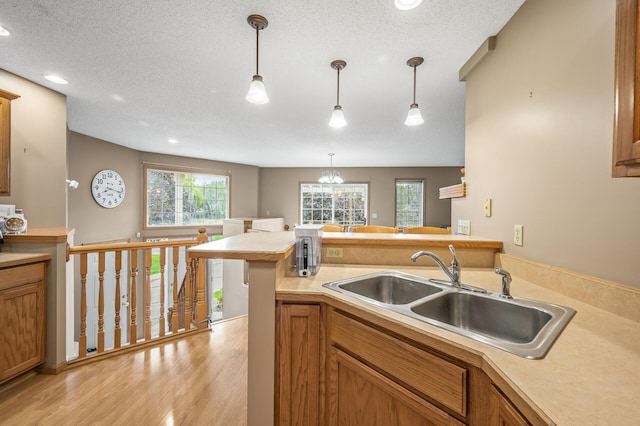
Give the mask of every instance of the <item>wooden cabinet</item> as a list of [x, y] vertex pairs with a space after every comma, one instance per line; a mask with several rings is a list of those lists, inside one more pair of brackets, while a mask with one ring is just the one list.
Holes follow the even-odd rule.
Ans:
[[328, 374], [328, 388], [327, 407], [329, 424], [402, 425], [406, 424], [443, 425], [461, 424], [451, 413], [458, 414], [463, 419], [467, 413], [467, 369], [403, 340], [330, 308], [328, 322], [328, 332], [330, 347], [327, 370]]
[[10, 173], [11, 167], [10, 152], [11, 144], [10, 140], [11, 134], [11, 122], [10, 105], [11, 101], [19, 97], [18, 95], [0, 89], [0, 196], [6, 196], [10, 195]]
[[278, 311], [279, 319], [278, 344], [278, 376], [277, 385], [276, 424], [283, 425], [316, 425], [321, 424], [320, 419], [321, 412], [320, 385], [321, 381], [320, 372], [321, 361], [325, 361], [320, 349], [320, 305], [310, 305], [283, 304]]
[[[433, 425], [444, 426], [463, 425], [458, 420], [439, 409], [404, 387], [337, 348], [332, 346], [329, 358], [330, 362], [329, 400], [329, 425], [355, 425], [392, 426], [396, 425], [429, 426]], [[389, 359], [390, 364], [394, 361]]]
[[638, 57], [638, 34], [640, 23], [638, 19], [638, 9], [640, 0], [617, 0], [616, 35], [615, 55], [614, 112], [613, 177], [640, 177], [640, 87], [638, 87], [640, 75], [640, 61]]
[[38, 262], [25, 265], [8, 267], [0, 269], [0, 383], [5, 381], [41, 364], [45, 361], [45, 286], [46, 262]]
[[275, 424], [282, 425], [454, 425], [511, 426], [552, 424], [519, 398], [518, 405], [507, 398], [482, 369], [434, 349], [424, 341], [415, 341], [397, 332], [391, 332], [382, 324], [369, 323], [350, 310], [346, 312], [324, 303], [306, 304], [302, 301], [280, 302], [278, 303], [277, 366]]
[[515, 407], [493, 384], [490, 391], [490, 424], [493, 426], [528, 426], [530, 424], [520, 412]]

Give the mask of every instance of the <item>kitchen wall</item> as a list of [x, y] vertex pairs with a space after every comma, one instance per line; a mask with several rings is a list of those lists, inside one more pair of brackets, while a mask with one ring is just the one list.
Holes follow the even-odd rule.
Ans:
[[[91, 243], [116, 240], [138, 241], [146, 237], [167, 236], [179, 236], [188, 238], [197, 235], [197, 229], [151, 230], [143, 230], [143, 164], [149, 163], [199, 168], [231, 174], [231, 215], [240, 216], [256, 216], [258, 211], [258, 187], [259, 169], [253, 166], [142, 152], [137, 151], [74, 132], [69, 132], [69, 175], [80, 183], [80, 188], [69, 192], [69, 226], [76, 229], [75, 244]], [[115, 209], [101, 208], [93, 199], [90, 189], [91, 182], [95, 174], [102, 169], [113, 169], [122, 175], [126, 185], [126, 194], [124, 202]], [[208, 235], [221, 234], [221, 226], [206, 227]], [[141, 232], [141, 239], [136, 238], [136, 232]]]
[[11, 196], [0, 196], [0, 204], [13, 204], [23, 209], [29, 228], [42, 228], [65, 227], [67, 223], [66, 164], [67, 147], [66, 102], [65, 96], [0, 69], [0, 88], [15, 93], [21, 97], [11, 102]]
[[[379, 225], [394, 226], [395, 202], [395, 179], [426, 179], [426, 225], [439, 226], [450, 224], [451, 208], [450, 200], [439, 200], [439, 187], [460, 183], [460, 167], [390, 168], [336, 168], [347, 182], [369, 183], [369, 216], [371, 225]], [[302, 182], [316, 182], [324, 169], [320, 168], [261, 168], [260, 173], [260, 195], [259, 212], [261, 216], [272, 216], [285, 218], [285, 223], [292, 227], [300, 222], [299, 187]], [[376, 219], [371, 218], [372, 213], [378, 214]]]
[[[640, 288], [640, 263], [638, 259], [637, 242], [640, 238], [640, 178], [611, 178], [612, 148], [615, 0], [528, 0], [498, 35], [496, 49], [467, 76], [466, 115], [466, 176], [468, 187], [468, 197], [452, 201], [452, 221], [470, 219], [472, 234], [504, 240], [506, 253], [627, 285]], [[520, 247], [513, 244], [513, 224], [524, 225], [524, 245]], [[483, 202], [487, 197], [493, 199], [493, 216], [483, 217]]]

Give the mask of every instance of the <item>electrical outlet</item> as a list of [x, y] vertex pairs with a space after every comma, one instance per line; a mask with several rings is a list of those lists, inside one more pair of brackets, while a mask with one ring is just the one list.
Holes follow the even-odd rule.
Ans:
[[489, 198], [484, 200], [484, 216], [487, 217], [491, 217], [492, 213], [492, 200]]
[[518, 246], [523, 246], [523, 225], [514, 225], [514, 244]]
[[470, 235], [470, 221], [468, 220], [458, 220], [458, 232], [456, 232], [460, 235]]
[[327, 247], [326, 256], [329, 257], [338, 258], [342, 258], [343, 256], [343, 248], [331, 247]]

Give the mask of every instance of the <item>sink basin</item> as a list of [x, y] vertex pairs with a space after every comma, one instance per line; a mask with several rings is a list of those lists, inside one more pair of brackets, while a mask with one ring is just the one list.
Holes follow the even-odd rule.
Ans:
[[384, 271], [382, 272], [324, 284], [325, 287], [360, 298], [364, 298], [384, 304], [389, 305], [404, 305], [443, 291], [443, 287], [434, 285], [424, 278], [396, 271]]
[[504, 299], [495, 295], [487, 295], [458, 291], [451, 291], [430, 300], [412, 305], [410, 309], [413, 316], [465, 336], [491, 345], [523, 357], [535, 359], [543, 357], [574, 314], [574, 310], [566, 307], [525, 299]]
[[523, 298], [506, 299], [499, 297], [498, 293], [480, 293], [465, 289], [455, 288], [443, 281], [433, 280], [396, 271], [383, 271], [381, 272], [323, 284], [325, 287], [381, 307], [453, 332], [526, 358], [535, 359], [543, 358], [576, 312], [572, 308]]

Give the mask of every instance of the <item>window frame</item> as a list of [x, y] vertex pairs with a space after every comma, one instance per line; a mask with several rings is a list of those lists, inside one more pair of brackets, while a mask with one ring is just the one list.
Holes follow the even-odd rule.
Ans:
[[[196, 229], [204, 227], [211, 227], [222, 226], [223, 220], [231, 217], [231, 199], [232, 177], [230, 172], [209, 169], [178, 166], [167, 165], [145, 164], [143, 167], [143, 211], [142, 224], [144, 230], [161, 230], [184, 229]], [[221, 219], [216, 223], [201, 223], [181, 225], [161, 225], [155, 226], [147, 224], [147, 216], [148, 202], [147, 198], [148, 186], [148, 170], [172, 172], [188, 174], [210, 175], [220, 177], [225, 177], [227, 181], [226, 212], [225, 218]]]
[[[316, 181], [300, 181], [298, 185], [298, 206], [299, 224], [305, 224], [303, 216], [303, 198], [302, 185], [318, 185], [326, 187], [332, 187], [332, 188], [344, 186], [355, 186], [360, 185], [365, 187], [366, 191], [364, 206], [365, 225], [370, 223], [369, 213], [370, 211], [370, 195], [371, 191], [370, 186], [370, 182], [366, 181], [352, 182], [346, 182], [342, 184], [323, 184]], [[330, 224], [339, 223], [331, 221], [322, 223]], [[360, 225], [349, 224], [345, 224], [351, 226], [358, 226]], [[335, 219], [334, 215], [331, 219]]]
[[426, 222], [426, 179], [422, 178], [396, 178], [394, 181], [394, 225], [403, 227], [407, 225], [402, 225], [398, 223], [398, 184], [403, 182], [408, 183], [420, 183], [422, 187], [421, 195], [422, 199], [421, 207], [420, 224], [415, 226], [425, 226]]

